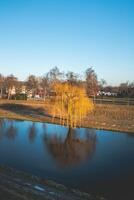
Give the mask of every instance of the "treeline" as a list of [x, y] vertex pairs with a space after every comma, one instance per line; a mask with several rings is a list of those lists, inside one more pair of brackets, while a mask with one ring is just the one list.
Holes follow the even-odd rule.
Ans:
[[54, 95], [54, 84], [58, 82], [63, 83], [68, 83], [71, 85], [77, 86], [81, 86], [85, 88], [88, 96], [94, 96], [100, 95], [102, 96], [108, 93], [109, 94], [116, 94], [117, 97], [134, 97], [134, 82], [132, 83], [121, 83], [118, 87], [108, 86], [105, 80], [101, 79], [99, 81], [96, 73], [94, 69], [90, 67], [86, 70], [82, 76], [71, 71], [70, 71], [66, 73], [60, 71], [58, 67], [54, 67], [48, 72], [44, 75], [40, 77], [38, 77], [34, 75], [29, 75], [25, 81], [19, 81], [19, 79], [13, 75], [6, 76], [6, 77], [1, 74], [0, 75], [0, 97], [10, 99], [19, 96], [34, 98], [35, 96], [39, 96], [40, 98], [44, 98], [44, 99], [49, 96]]
[[128, 83], [130, 82], [124, 82], [126, 83], [121, 83], [120, 85], [115, 87], [111, 86], [104, 86], [103, 89], [104, 92], [111, 92], [111, 94], [116, 94], [117, 97], [122, 97], [120, 98], [125, 97], [134, 98], [134, 82]]

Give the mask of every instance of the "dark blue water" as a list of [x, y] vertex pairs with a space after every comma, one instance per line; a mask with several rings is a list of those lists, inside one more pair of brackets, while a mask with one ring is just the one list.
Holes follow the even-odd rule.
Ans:
[[129, 200], [134, 199], [134, 134], [130, 134], [99, 130], [82, 128], [69, 130], [68, 128], [57, 125], [42, 123], [36, 123], [25, 121], [4, 120], [0, 120], [0, 164], [4, 164], [42, 177], [46, 179], [51, 179], [64, 184], [70, 187], [78, 188], [96, 195], [101, 195], [110, 199], [119, 199]]

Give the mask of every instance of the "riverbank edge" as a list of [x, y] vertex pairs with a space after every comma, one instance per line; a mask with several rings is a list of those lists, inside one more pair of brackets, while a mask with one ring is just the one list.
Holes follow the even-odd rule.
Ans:
[[[51, 119], [50, 121], [47, 117], [43, 117], [46, 119], [40, 119], [30, 116], [29, 117], [27, 116], [28, 117], [22, 116], [15, 116], [17, 117], [10, 115], [12, 116], [6, 115], [1, 115], [1, 112], [0, 115], [0, 119], [18, 120], [19, 121], [29, 121], [36, 122], [45, 123], [59, 125], [64, 126], [62, 125], [57, 121], [53, 121], [52, 123], [52, 117]], [[85, 128], [94, 129], [107, 131], [111, 131], [123, 133], [134, 134], [134, 132], [133, 131], [128, 129], [129, 130], [125, 130], [120, 128], [111, 127], [109, 128], [105, 126], [99, 127], [101, 126], [97, 127], [99, 126], [85, 126], [81, 125], [80, 127], [78, 126], [75, 127], [78, 128]]]
[[[94, 112], [89, 114], [86, 118], [82, 120], [81, 126], [77, 126], [75, 127], [89, 128], [101, 130], [130, 133], [134, 134], [134, 106], [127, 106], [125, 107], [121, 105], [120, 106], [114, 105], [101, 105], [96, 104], [95, 107]], [[58, 116], [54, 117], [50, 114], [50, 110], [49, 107], [53, 106], [50, 102], [46, 102], [26, 101], [22, 101], [4, 100], [6, 101], [0, 100], [0, 118], [10, 119], [17, 120], [23, 120], [37, 122], [56, 124], [61, 125], [61, 122]], [[65, 123], [64, 126], [66, 125]]]
[[[8, 194], [12, 196], [13, 195], [15, 200], [17, 199], [21, 199], [21, 197], [27, 200], [33, 200], [37, 198], [38, 196], [38, 200], [55, 200], [59, 199], [72, 200], [70, 199], [77, 200], [107, 200], [103, 197], [98, 196], [94, 196], [88, 193], [72, 188], [67, 187], [52, 180], [47, 180], [42, 178], [10, 167], [4, 165], [0, 165], [0, 197], [4, 198], [5, 199], [4, 195], [7, 197]], [[5, 195], [5, 191], [3, 194], [4, 189], [7, 191]]]

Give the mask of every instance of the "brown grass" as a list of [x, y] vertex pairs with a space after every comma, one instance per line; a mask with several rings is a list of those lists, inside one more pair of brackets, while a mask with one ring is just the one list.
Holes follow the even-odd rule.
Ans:
[[[87, 127], [94, 128], [110, 130], [134, 133], [134, 106], [122, 105], [100, 104], [96, 104], [95, 107], [94, 111], [91, 113], [83, 120], [82, 125], [83, 127]], [[56, 117], [55, 117], [52, 122], [52, 117], [50, 114], [50, 110], [53, 110], [54, 104], [50, 101], [45, 101], [47, 102], [39, 101], [18, 101], [0, 100], [0, 117], [3, 118], [10, 118], [15, 119], [30, 120], [34, 121], [59, 123], [60, 122], [59, 118], [59, 114], [57, 113]]]

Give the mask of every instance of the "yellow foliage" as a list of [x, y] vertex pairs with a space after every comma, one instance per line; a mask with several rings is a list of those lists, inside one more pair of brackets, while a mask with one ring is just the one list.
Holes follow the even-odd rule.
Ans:
[[56, 83], [53, 87], [54, 90], [56, 94], [55, 101], [55, 106], [53, 115], [59, 114], [60, 118], [60, 122], [67, 125], [68, 126], [75, 127], [78, 123], [80, 127], [81, 125], [82, 120], [86, 115], [86, 114], [93, 110], [93, 106], [94, 108], [92, 101], [87, 97], [85, 89], [82, 87], [74, 86], [68, 83]]

